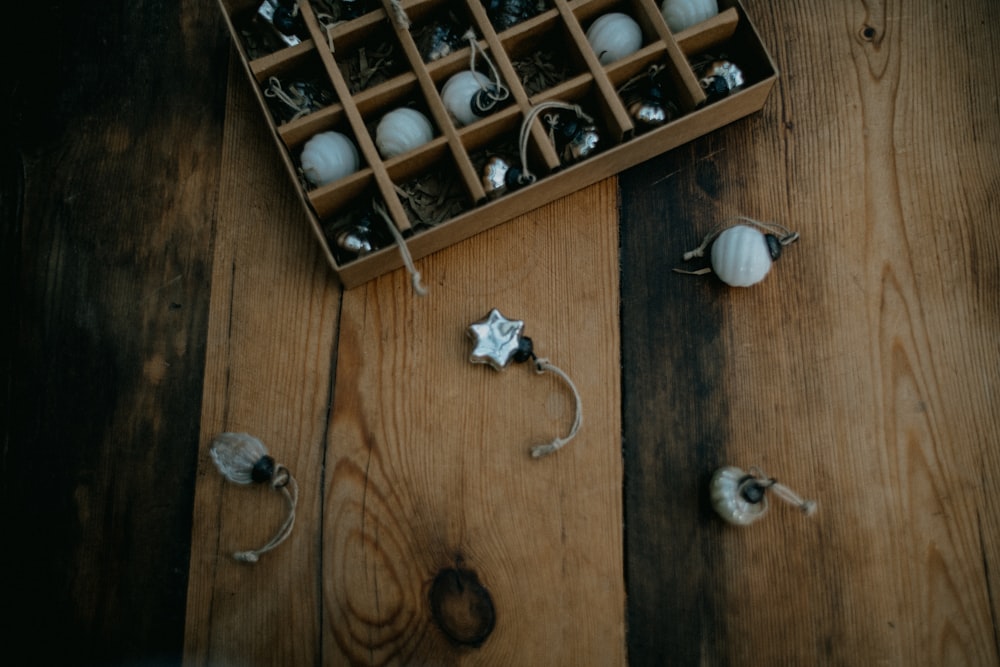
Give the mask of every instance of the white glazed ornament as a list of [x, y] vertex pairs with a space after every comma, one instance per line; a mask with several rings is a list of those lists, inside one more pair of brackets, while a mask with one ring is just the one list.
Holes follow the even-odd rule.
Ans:
[[360, 162], [357, 148], [347, 136], [335, 131], [327, 131], [318, 134], [309, 139], [304, 146], [300, 159], [301, 168], [306, 179], [315, 186], [322, 186], [354, 173], [358, 170]]
[[783, 247], [799, 240], [799, 234], [773, 222], [762, 222], [743, 216], [734, 218], [748, 224], [737, 224], [714, 231], [706, 236], [699, 247], [685, 253], [683, 257], [684, 261], [704, 256], [707, 247], [711, 242], [711, 268], [705, 268], [695, 271], [688, 271], [674, 268], [674, 272], [698, 275], [715, 272], [723, 282], [736, 287], [748, 287], [763, 280], [774, 262], [781, 256]]
[[468, 70], [464, 70], [454, 75], [447, 81], [442, 89], [442, 99], [446, 108], [459, 126], [466, 126], [478, 120], [483, 116], [476, 113], [474, 105], [477, 98], [486, 95], [492, 84], [489, 78], [481, 73]]
[[642, 35], [641, 28], [635, 20], [626, 14], [618, 12], [613, 12], [599, 16], [587, 31], [586, 36], [601, 64], [606, 65], [637, 52], [642, 45]]
[[717, 0], [664, 0], [661, 5], [661, 13], [671, 31], [675, 33], [680, 32], [696, 24], [716, 16], [719, 12]]
[[[747, 225], [736, 225], [721, 232], [714, 242], [711, 251], [711, 262], [713, 270], [722, 281], [732, 286], [745, 287], [758, 283], [767, 275], [773, 263], [771, 245], [761, 231]], [[780, 245], [775, 245], [778, 249], [777, 253], [780, 257]], [[771, 238], [776, 239], [772, 234]]]
[[787, 487], [754, 468], [747, 472], [735, 466], [725, 466], [715, 471], [709, 483], [709, 492], [711, 505], [718, 515], [729, 524], [740, 526], [748, 525], [762, 518], [768, 508], [767, 492], [773, 492], [783, 500], [797, 507], [807, 516], [815, 513], [817, 505], [815, 501], [803, 499]]
[[433, 127], [425, 115], [414, 109], [404, 107], [388, 112], [380, 121], [376, 129], [376, 145], [382, 157], [388, 159], [415, 149], [433, 139]]

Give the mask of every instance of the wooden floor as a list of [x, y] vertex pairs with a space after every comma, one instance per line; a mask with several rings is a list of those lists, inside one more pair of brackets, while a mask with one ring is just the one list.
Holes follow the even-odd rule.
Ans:
[[[100, 665], [995, 665], [1000, 664], [1000, 224], [1000, 33], [1000, 2], [744, 2], [782, 74], [762, 112], [416, 263], [430, 294], [419, 298], [402, 270], [345, 292], [338, 287], [305, 223], [213, 1], [72, 6], [48, 0], [14, 9], [0, 182], [7, 325], [4, 462], [6, 645], [30, 652], [21, 664]], [[745, 290], [671, 271], [714, 225], [736, 214], [779, 222], [801, 233], [763, 283]], [[283, 517], [280, 494], [226, 483], [208, 458], [209, 443], [219, 431], [252, 432], [294, 473], [301, 494], [291, 538], [254, 565], [236, 563], [230, 553], [265, 542]], [[516, 365], [500, 371], [469, 363], [465, 328], [493, 308], [523, 321], [537, 351], [569, 374], [581, 395], [583, 426], [577, 438], [552, 457], [533, 461], [527, 449], [569, 429], [574, 399], [560, 379]], [[707, 479], [722, 465], [758, 466], [819, 504], [810, 518], [775, 500], [761, 522], [741, 529], [724, 525], [708, 506]], [[429, 602], [442, 585], [454, 614], [443, 622]], [[486, 592], [493, 605], [492, 627], [480, 604]], [[492, 631], [468, 640], [473, 625]]]

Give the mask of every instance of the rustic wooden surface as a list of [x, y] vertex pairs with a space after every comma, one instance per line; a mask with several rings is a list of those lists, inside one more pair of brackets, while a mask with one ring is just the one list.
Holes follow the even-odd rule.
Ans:
[[[26, 664], [673, 664], [994, 665], [1000, 663], [996, 613], [1000, 554], [1000, 234], [994, 219], [1000, 187], [1000, 107], [993, 83], [1000, 74], [1000, 6], [987, 0], [959, 4], [808, 1], [788, 5], [745, 2], [782, 72], [763, 112], [418, 263], [431, 294], [417, 298], [402, 271], [344, 293], [333, 282], [276, 159], [213, 2], [131, 3], [129, 8], [45, 2], [13, 9], [15, 70], [7, 80], [0, 207], [8, 311], [3, 491], [7, 535], [7, 645], [27, 648]], [[776, 220], [802, 233], [763, 284], [744, 290], [670, 271], [714, 224], [736, 213]], [[302, 492], [293, 538], [252, 567], [231, 562], [228, 552], [266, 540], [282, 512], [277, 494], [225, 485], [207, 458], [208, 442], [221, 429], [253, 431], [295, 472]], [[571, 374], [583, 397], [584, 425], [579, 438], [548, 460], [532, 461], [525, 449], [567, 427], [573, 400], [558, 381], [520, 366], [497, 371], [465, 362], [464, 326], [494, 307], [525, 321], [539, 352]], [[762, 522], [746, 529], [728, 528], [711, 514], [704, 490], [709, 474], [719, 465], [759, 466], [820, 504], [810, 519], [777, 502]], [[427, 599], [435, 575], [460, 571], [490, 592], [496, 626], [480, 647], [453, 643], [433, 621]]]

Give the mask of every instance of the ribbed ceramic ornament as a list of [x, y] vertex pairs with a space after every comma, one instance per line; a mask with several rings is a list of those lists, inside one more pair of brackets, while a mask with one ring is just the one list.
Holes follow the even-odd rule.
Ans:
[[403, 107], [388, 112], [380, 121], [376, 129], [376, 145], [382, 157], [388, 159], [415, 149], [429, 142], [433, 137], [433, 128], [429, 120], [420, 112], [414, 109]]
[[710, 496], [712, 507], [723, 520], [734, 525], [748, 525], [760, 519], [767, 512], [768, 502], [762, 488], [753, 476], [736, 467], [726, 466], [715, 471], [710, 482]]
[[356, 172], [360, 165], [358, 150], [353, 141], [343, 134], [333, 131], [326, 131], [313, 136], [304, 146], [300, 159], [301, 168], [306, 179], [315, 186], [326, 185]]
[[642, 45], [642, 34], [640, 26], [632, 17], [620, 12], [613, 12], [599, 16], [587, 31], [586, 36], [601, 63], [607, 65], [637, 52]]
[[717, 0], [664, 0], [661, 5], [661, 12], [672, 32], [680, 32], [692, 26], [715, 16], [719, 13]]
[[773, 262], [771, 249], [764, 233], [748, 225], [736, 225], [721, 232], [712, 244], [711, 255], [712, 269], [722, 281], [732, 286], [745, 287], [758, 283], [767, 275]]
[[481, 73], [465, 70], [454, 75], [447, 81], [442, 89], [442, 99], [447, 110], [459, 126], [468, 125], [482, 118], [474, 110], [473, 102], [477, 95], [481, 95], [482, 91], [489, 89], [492, 84], [489, 78]]

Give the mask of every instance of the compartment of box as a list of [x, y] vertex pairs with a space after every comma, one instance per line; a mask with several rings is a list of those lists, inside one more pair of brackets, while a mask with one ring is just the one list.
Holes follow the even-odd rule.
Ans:
[[551, 12], [553, 3], [549, 0], [480, 0], [492, 29], [499, 33], [520, 27]]
[[491, 49], [482, 41], [475, 40], [475, 54], [471, 45], [468, 51], [468, 60], [442, 64], [431, 71], [440, 98], [453, 125], [457, 128], [467, 127], [480, 122], [515, 102], [511, 89], [511, 84], [501, 73]]
[[434, 227], [455, 218], [472, 209], [475, 203], [460, 176], [458, 169], [445, 144], [439, 144], [416, 154], [410, 159], [402, 160], [387, 166], [388, 173], [407, 218], [408, 226], [416, 232], [429, 227]]
[[411, 23], [409, 30], [423, 64], [430, 64], [443, 59], [456, 60], [458, 52], [463, 52], [464, 57], [468, 59], [468, 41], [466, 35], [471, 28], [474, 34], [478, 34], [477, 23], [464, 3], [457, 3], [444, 0], [429, 0], [412, 4], [406, 12]]
[[281, 126], [322, 110], [339, 102], [322, 62], [310, 42], [294, 49], [289, 49], [280, 55], [255, 61], [254, 74], [268, 107], [273, 124]]
[[[297, 0], [306, 35], [299, 42], [253, 58], [246, 48], [236, 24], [253, 17], [260, 4], [257, 0], [219, 0], [236, 46], [311, 223], [338, 278], [350, 288], [404, 264], [398, 241], [417, 259], [636, 164], [758, 110], [764, 103], [778, 73], [738, 0], [720, 0], [720, 15], [674, 35], [670, 33], [656, 0], [546, 0], [540, 12], [498, 28], [491, 19], [497, 7], [493, 0], [369, 2], [370, 10], [347, 20], [335, 20], [340, 0]], [[454, 75], [468, 70], [474, 55], [475, 69], [491, 80], [498, 77], [510, 94], [497, 109], [469, 124], [453, 123], [442, 98], [442, 87]], [[358, 149], [359, 170], [318, 188], [302, 180], [299, 160], [302, 148], [313, 135], [332, 129], [351, 137]], [[629, 14], [639, 25], [643, 43], [637, 50], [611, 63], [601, 63], [586, 39], [586, 29], [600, 16], [614, 10]], [[383, 115], [397, 108], [416, 108], [430, 121], [433, 137], [429, 142], [391, 157], [379, 154], [376, 128]], [[652, 70], [677, 108], [677, 116], [660, 126], [646, 128], [635, 117], [628, 83], [647, 77]], [[334, 98], [327, 104], [287, 119], [269, 90], [275, 77], [286, 92], [291, 78], [324, 77]], [[742, 70], [745, 85], [727, 96], [709, 102], [696, 77], [697, 59], [705, 54], [729, 59]], [[356, 255], [344, 249], [337, 236], [351, 224], [372, 228], [370, 202], [377, 201], [401, 238]], [[551, 119], [573, 117], [575, 113], [558, 105], [578, 105], [592, 120], [599, 142], [576, 160]], [[446, 19], [475, 35], [449, 54], [430, 60], [420, 51], [421, 29]], [[494, 158], [520, 170], [522, 137], [531, 181], [498, 193], [484, 185], [483, 174]], [[548, 48], [555, 67], [539, 80], [523, 75], [523, 62]]]
[[500, 39], [522, 86], [530, 98], [576, 77], [590, 78], [590, 72], [588, 64], [557, 13], [549, 12], [525, 28], [509, 31]]
[[248, 60], [255, 60], [300, 44], [310, 38], [308, 30], [304, 23], [294, 0], [220, 0], [229, 18], [233, 37], [237, 38]]

